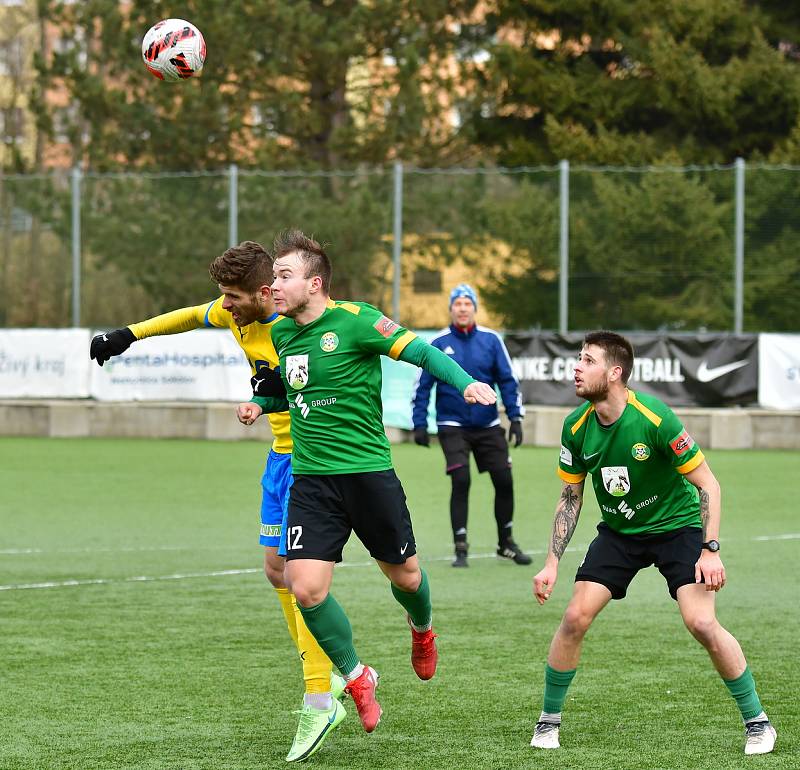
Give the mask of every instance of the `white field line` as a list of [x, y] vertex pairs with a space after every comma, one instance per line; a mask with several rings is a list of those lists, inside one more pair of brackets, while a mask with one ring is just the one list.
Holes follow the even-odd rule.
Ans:
[[101, 585], [117, 583], [148, 582], [170, 580], [179, 580], [191, 578], [225, 576], [261, 572], [258, 568], [226, 570], [207, 572], [183, 573], [161, 576], [137, 576], [115, 579], [111, 578], [107, 579], [102, 578], [96, 579], [73, 579], [61, 581], [54, 581], [37, 583], [0, 585], [0, 590], [16, 590], [70, 587], [90, 585]]
[[207, 550], [211, 551], [230, 550], [240, 550], [241, 546], [231, 545], [233, 546], [218, 546], [194, 547], [190, 548], [186, 546], [160, 546], [97, 548], [88, 547], [80, 548], [45, 549], [37, 548], [0, 549], [0, 555], [20, 555], [66, 553], [111, 553], [134, 552], [190, 551]]
[[[99, 585], [176, 580], [249, 574], [262, 572], [261, 568], [236, 569], [202, 572], [181, 573], [159, 576], [137, 576], [121, 578], [73, 579], [58, 581], [50, 581], [38, 583], [0, 585], [0, 591], [71, 587], [91, 585]], [[372, 567], [375, 563], [371, 560], [362, 562], [341, 562], [336, 568], [355, 568]], [[482, 554], [470, 554], [471, 559], [493, 558], [497, 555], [493, 552]], [[451, 560], [452, 556], [427, 558], [426, 562]], [[546, 551], [529, 551], [529, 553], [543, 555]], [[568, 548], [567, 551], [578, 551], [582, 548], [578, 546], [574, 548]]]
[[[232, 545], [228, 546], [139, 546], [131, 547], [95, 548], [90, 547], [78, 548], [47, 549], [39, 548], [20, 548], [0, 549], [0, 556], [51, 554], [85, 553], [89, 554], [100, 553], [143, 553], [152, 552], [203, 551], [221, 551], [242, 550], [243, 546], [239, 545]], [[774, 535], [758, 536], [749, 539], [752, 541], [763, 542], [800, 539], [800, 532]], [[470, 558], [486, 558], [496, 555], [493, 553], [486, 554], [470, 554]], [[433, 557], [425, 560], [444, 561], [451, 557]], [[533, 550], [526, 553], [535, 555], [542, 552]], [[726, 538], [726, 543], [732, 540]]]
[[[162, 576], [136, 576], [121, 578], [74, 579], [36, 583], [0, 585], [0, 591], [58, 588], [92, 585], [99, 585], [191, 579], [196, 578], [218, 577], [260, 573], [262, 568], [244, 568], [203, 572], [176, 573]], [[777, 535], [752, 537], [750, 541], [763, 542], [779, 540], [793, 540], [800, 539], [800, 533], [789, 533]], [[374, 562], [370, 560], [361, 562], [341, 562], [336, 568], [360, 568], [373, 566]], [[470, 554], [469, 559], [481, 559], [494, 558], [497, 554], [491, 553]], [[447, 556], [429, 557], [423, 560], [429, 562], [451, 561], [452, 555]], [[589, 545], [585, 544], [567, 548], [566, 552], [583, 552]], [[545, 555], [547, 551], [534, 549], [525, 552], [531, 555]], [[177, 548], [164, 550], [182, 550]], [[141, 549], [145, 550], [158, 550], [156, 549]], [[41, 551], [31, 550], [36, 553]]]

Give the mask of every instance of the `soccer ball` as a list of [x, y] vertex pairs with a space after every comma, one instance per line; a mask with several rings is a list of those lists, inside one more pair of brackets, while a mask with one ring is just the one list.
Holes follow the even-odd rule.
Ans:
[[142, 56], [146, 67], [153, 76], [162, 80], [173, 82], [190, 78], [202, 70], [206, 55], [206, 44], [200, 31], [191, 23], [182, 19], [170, 18], [158, 22], [147, 31], [142, 42]]

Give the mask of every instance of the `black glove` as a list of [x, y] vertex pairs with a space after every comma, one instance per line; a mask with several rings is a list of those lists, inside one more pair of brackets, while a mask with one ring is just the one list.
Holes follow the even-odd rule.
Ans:
[[417, 445], [428, 447], [430, 446], [430, 438], [426, 427], [414, 427], [414, 440]]
[[255, 374], [251, 379], [251, 384], [254, 396], [269, 398], [285, 398], [287, 394], [286, 389], [280, 374], [279, 370], [269, 368], [266, 364], [258, 367]]
[[519, 447], [523, 441], [523, 436], [522, 421], [519, 419], [515, 419], [510, 422], [508, 436], [509, 443], [513, 442], [513, 447]]
[[100, 366], [101, 366], [113, 356], [119, 355], [127, 350], [130, 345], [137, 339], [133, 333], [129, 328], [126, 327], [94, 336], [90, 344], [90, 359], [95, 359]]

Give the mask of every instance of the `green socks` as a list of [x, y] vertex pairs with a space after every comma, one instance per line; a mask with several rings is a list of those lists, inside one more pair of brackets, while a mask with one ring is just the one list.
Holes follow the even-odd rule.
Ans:
[[545, 682], [543, 711], [552, 714], [557, 714], [561, 712], [565, 701], [568, 688], [576, 673], [576, 669], [565, 671], [558, 671], [545, 664]]
[[[353, 645], [352, 628], [345, 612], [332, 595], [328, 595], [319, 605], [307, 608], [298, 605], [307, 626], [322, 649], [345, 677], [354, 670], [360, 661]], [[429, 585], [426, 574], [423, 570], [419, 588], [413, 593], [404, 592], [392, 584], [391, 589], [395, 598], [405, 609], [416, 627], [421, 628], [430, 627], [432, 610]]]
[[[722, 680], [734, 698], [744, 721], [750, 720], [760, 715], [763, 710], [756, 692], [754, 680], [748, 666], [740, 677], [732, 680]], [[545, 664], [545, 682], [543, 712], [555, 715], [562, 711], [568, 688], [576, 673], [576, 669], [568, 671], [558, 671]]]
[[747, 721], [759, 715], [763, 709], [756, 692], [754, 680], [748, 666], [742, 675], [736, 679], [723, 681], [734, 699], [741, 713], [743, 720]]
[[421, 570], [422, 579], [418, 588], [414, 593], [404, 592], [392, 583], [391, 588], [394, 597], [404, 608], [410, 617], [412, 622], [417, 629], [424, 629], [430, 626], [432, 618], [432, 607], [428, 579], [425, 571]]
[[322, 602], [314, 607], [306, 608], [298, 605], [307, 626], [322, 649], [342, 674], [346, 676], [355, 669], [359, 662], [353, 643], [351, 625], [344, 611], [332, 595], [328, 594]]

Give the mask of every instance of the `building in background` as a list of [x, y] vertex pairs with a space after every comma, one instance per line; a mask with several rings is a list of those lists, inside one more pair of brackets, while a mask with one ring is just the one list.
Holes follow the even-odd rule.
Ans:
[[[57, 86], [38, 94], [37, 89], [36, 55], [47, 59], [54, 54], [81, 49], [81, 40], [65, 34], [55, 25], [43, 22], [37, 14], [37, 0], [1, 0], [0, 5], [0, 140], [0, 168], [7, 173], [23, 171], [36, 172], [50, 169], [67, 168], [72, 165], [75, 155], [71, 130], [75, 111], [65, 90]], [[36, 98], [41, 99], [51, 107], [52, 132], [43, 131], [37, 123], [32, 102]]]
[[37, 20], [35, 0], [21, 0], [17, 2], [6, 0], [0, 4], [0, 165], [4, 170], [14, 170], [24, 167], [30, 168], [35, 164], [37, 149], [35, 124], [30, 109], [30, 96], [35, 78], [33, 62], [34, 52], [39, 48], [40, 30]]
[[[455, 284], [468, 283], [477, 287], [484, 286], [499, 277], [501, 268], [507, 270], [509, 265], [513, 266], [510, 247], [502, 241], [494, 241], [491, 246], [491, 258], [469, 245], [457, 250], [459, 256], [449, 257], [438, 244], [432, 245], [418, 235], [408, 234], [403, 239], [403, 257], [400, 290], [400, 317], [416, 329], [438, 329], [450, 325], [448, 305], [449, 291]], [[477, 323], [495, 328], [502, 328], [502, 320], [481, 302]], [[386, 275], [387, 286], [391, 286], [392, 274], [391, 268]], [[384, 302], [384, 308], [390, 307], [390, 292]], [[436, 234], [439, 242], [445, 234]]]

